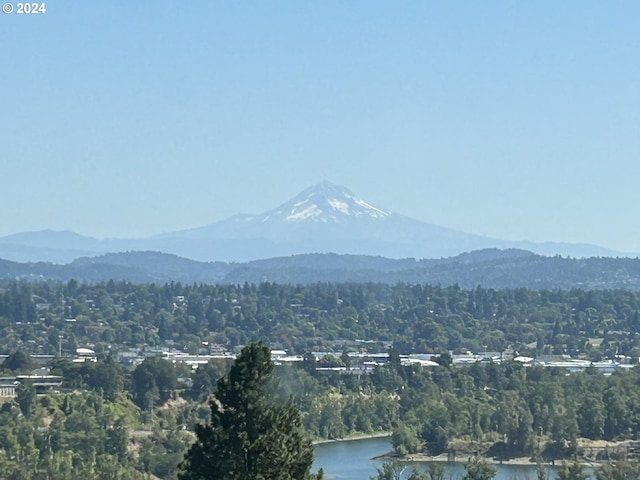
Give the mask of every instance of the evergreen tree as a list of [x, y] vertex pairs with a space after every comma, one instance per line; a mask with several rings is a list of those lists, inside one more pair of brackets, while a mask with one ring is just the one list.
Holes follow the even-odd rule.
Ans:
[[310, 469], [313, 459], [313, 450], [311, 442], [301, 431], [301, 416], [299, 410], [290, 401], [277, 398], [276, 391], [277, 383], [273, 376], [274, 366], [270, 358], [270, 350], [260, 342], [244, 348], [227, 375], [218, 381], [215, 397], [210, 401], [211, 415], [211, 424], [196, 426], [197, 441], [190, 448], [180, 466], [181, 472], [179, 476], [180, 480], [305, 480], [313, 478]]
[[16, 390], [16, 399], [20, 408], [22, 412], [26, 417], [30, 417], [35, 407], [36, 401], [36, 390], [31, 381], [22, 381], [18, 386]]

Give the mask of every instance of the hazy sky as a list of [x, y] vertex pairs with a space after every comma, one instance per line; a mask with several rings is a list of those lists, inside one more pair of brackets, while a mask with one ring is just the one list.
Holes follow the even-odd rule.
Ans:
[[73, 1], [47, 0], [45, 15], [0, 15], [0, 235], [44, 228], [69, 229], [92, 236], [139, 236], [203, 225], [239, 213], [258, 213], [277, 206], [307, 187], [324, 179], [349, 187], [356, 195], [377, 206], [446, 227], [508, 239], [588, 242], [624, 251], [640, 252], [640, 2], [634, 1], [354, 1]]

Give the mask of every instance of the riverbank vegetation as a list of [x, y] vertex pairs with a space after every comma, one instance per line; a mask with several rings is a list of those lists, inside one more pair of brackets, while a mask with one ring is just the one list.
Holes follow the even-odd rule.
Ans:
[[[539, 367], [526, 368], [514, 362], [457, 368], [446, 365], [430, 371], [415, 367], [391, 366], [380, 367], [371, 375], [353, 376], [307, 372], [301, 364], [276, 368], [282, 396], [293, 398], [302, 415], [302, 425], [308, 435], [340, 438], [354, 432], [371, 433], [377, 430], [393, 430], [392, 443], [397, 454], [406, 456], [435, 455], [455, 449], [460, 459], [474, 453], [504, 461], [515, 456], [548, 462], [577, 456], [598, 462], [625, 460], [640, 427], [640, 372], [636, 369], [606, 377], [590, 370], [568, 376], [559, 370]], [[159, 359], [149, 359], [129, 373], [109, 361], [80, 366], [58, 362], [59, 373], [65, 374], [65, 368], [80, 369], [88, 379], [102, 378], [105, 387], [116, 384], [116, 390], [103, 390], [98, 380], [81, 382], [83, 375], [72, 376], [79, 386], [71, 392], [37, 395], [25, 384], [14, 401], [6, 401], [0, 410], [0, 437], [2, 441], [2, 467], [16, 478], [65, 478], [64, 474], [48, 477], [42, 472], [55, 471], [84, 472], [86, 478], [137, 478], [136, 474], [151, 473], [160, 478], [175, 478], [177, 467], [193, 437], [194, 425], [208, 422], [207, 400], [215, 390], [195, 396], [191, 390], [169, 382], [164, 377], [177, 377], [182, 366]], [[147, 385], [140, 385], [134, 378], [147, 376]], [[144, 363], [162, 364], [164, 368], [150, 368]], [[171, 387], [165, 399], [159, 392]], [[121, 477], [108, 477], [115, 471]]]

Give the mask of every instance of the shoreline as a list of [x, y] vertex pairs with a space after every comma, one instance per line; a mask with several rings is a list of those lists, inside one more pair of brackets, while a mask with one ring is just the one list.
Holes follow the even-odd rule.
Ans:
[[[528, 467], [535, 466], [539, 464], [545, 467], [559, 467], [564, 463], [572, 463], [572, 458], [559, 458], [554, 461], [548, 459], [536, 461], [529, 456], [523, 456], [500, 460], [494, 456], [489, 456], [482, 453], [487, 451], [488, 444], [483, 445], [473, 442], [457, 441], [451, 444], [455, 454], [453, 460], [449, 461], [448, 453], [442, 453], [438, 455], [430, 455], [424, 452], [412, 454], [401, 455], [391, 451], [375, 457], [376, 460], [424, 463], [464, 463], [476, 455], [492, 465], [507, 465]], [[609, 449], [613, 452], [622, 448], [628, 447], [630, 441], [626, 440], [614, 442], [610, 441], [590, 440], [582, 438], [578, 440], [578, 448], [583, 451], [578, 460], [584, 467], [596, 468], [608, 462], [602, 458], [597, 458], [597, 451]]]
[[[474, 456], [473, 454], [464, 454], [456, 455], [455, 460], [449, 462], [447, 454], [443, 454], [435, 456], [420, 454], [407, 455], [403, 456], [390, 452], [373, 458], [377, 460], [383, 460], [419, 463], [464, 463]], [[486, 457], [479, 454], [479, 457], [491, 464], [497, 465], [535, 466], [538, 463], [532, 461], [527, 457], [517, 457], [501, 461], [491, 457]], [[539, 462], [544, 466], [559, 466], [562, 461], [557, 461], [555, 465], [550, 462]]]
[[367, 439], [378, 438], [391, 437], [392, 432], [388, 432], [376, 432], [369, 434], [355, 434], [352, 436], [336, 439], [321, 439], [313, 440], [312, 443], [314, 445], [337, 442], [353, 441]]
[[[388, 453], [373, 457], [373, 459], [383, 461], [398, 461], [408, 463], [420, 463], [463, 464], [473, 457], [473, 454], [465, 454], [457, 455], [454, 461], [448, 461], [447, 454], [432, 456], [421, 454], [416, 454], [403, 456], [388, 452]], [[571, 459], [558, 459], [554, 462], [545, 461], [537, 462], [533, 461], [528, 457], [516, 457], [501, 461], [493, 457], [487, 457], [479, 454], [479, 457], [491, 464], [496, 466], [507, 465], [529, 467], [534, 467], [539, 464], [545, 467], [559, 468], [564, 463], [570, 463]], [[593, 468], [600, 466], [605, 462], [599, 461], [589, 461], [584, 459], [580, 461], [583, 466]]]

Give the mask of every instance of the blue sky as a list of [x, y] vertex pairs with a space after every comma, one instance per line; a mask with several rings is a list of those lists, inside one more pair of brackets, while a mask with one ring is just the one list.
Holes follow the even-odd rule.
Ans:
[[38, 229], [68, 229], [96, 237], [139, 236], [203, 225], [239, 213], [258, 213], [281, 204], [308, 186], [325, 179], [345, 186], [376, 206], [450, 228], [513, 240], [589, 242], [624, 251], [640, 252], [640, 222], [635, 211], [640, 204], [640, 28], [640, 3], [633, 1], [544, 1], [454, 2], [308, 1], [72, 2], [46, 1], [47, 14], [25, 16], [14, 14], [0, 16], [0, 175], [1, 235]]

